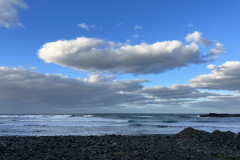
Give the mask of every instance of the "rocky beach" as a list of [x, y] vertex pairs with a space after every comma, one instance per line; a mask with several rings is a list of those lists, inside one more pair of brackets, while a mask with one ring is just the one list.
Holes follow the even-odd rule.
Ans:
[[121, 159], [132, 160], [130, 159], [139, 160], [143, 160], [145, 159], [152, 160], [156, 159], [169, 160], [236, 160], [240, 159], [240, 134], [236, 134], [230, 131], [226, 132], [215, 131], [211, 133], [194, 129], [190, 127], [174, 135], [155, 135], [133, 136], [114, 135], [94, 136], [14, 136], [0, 136], [0, 160], [17, 160], [28, 159], [32, 160], [41, 159], [52, 160], [56, 159], [69, 160], [116, 160]]

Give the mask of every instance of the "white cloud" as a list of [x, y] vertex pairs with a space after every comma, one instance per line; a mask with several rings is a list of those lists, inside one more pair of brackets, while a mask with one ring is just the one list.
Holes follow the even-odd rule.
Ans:
[[193, 24], [188, 24], [187, 26], [189, 27], [193, 27]]
[[89, 30], [89, 28], [87, 24], [83, 23], [79, 24], [77, 26], [83, 29]]
[[121, 26], [125, 24], [121, 22], [120, 22], [115, 25], [117, 26]]
[[208, 56], [216, 56], [220, 54], [225, 52], [224, 45], [218, 42], [217, 44], [216, 42], [215, 48], [211, 49], [208, 54]]
[[100, 39], [92, 38], [80, 37], [73, 40], [61, 40], [44, 44], [38, 52], [38, 57], [48, 63], [54, 63], [80, 70], [90, 72], [107, 72], [124, 74], [125, 73], [142, 74], [155, 73], [159, 73], [185, 66], [189, 64], [196, 64], [203, 63], [209, 61], [211, 57], [202, 58], [199, 47], [196, 43], [193, 43], [185, 45], [180, 41], [176, 40], [170, 41], [157, 42], [150, 44], [142, 43], [138, 45], [122, 44], [118, 44]]
[[88, 31], [91, 29], [96, 29], [96, 24], [88, 25], [85, 23], [81, 23], [77, 25], [79, 27]]
[[135, 31], [141, 30], [143, 27], [139, 25], [135, 25], [134, 28]]
[[211, 74], [201, 75], [191, 80], [190, 81], [190, 85], [195, 88], [211, 89], [218, 90], [226, 90], [235, 91], [240, 90], [240, 61], [228, 61], [223, 64], [219, 66], [210, 66], [210, 69], [214, 68], [214, 69]]
[[32, 66], [31, 65], [30, 69], [34, 70], [38, 69], [36, 67]]
[[3, 27], [10, 28], [10, 27], [15, 25], [22, 26], [18, 19], [17, 8], [25, 8], [27, 7], [26, 3], [22, 0], [0, 0], [0, 28], [1, 26]]
[[139, 34], [135, 34], [134, 36], [133, 34], [133, 38], [139, 38], [140, 37]]
[[212, 64], [210, 64], [206, 67], [209, 69], [211, 69], [211, 70], [216, 68], [216, 65]]
[[196, 43], [198, 42], [201, 46], [208, 46], [214, 43], [214, 41], [211, 41], [206, 39], [202, 37], [202, 33], [201, 33], [197, 31], [194, 32], [189, 34], [185, 37], [185, 38], [187, 42], [192, 42], [192, 41]]

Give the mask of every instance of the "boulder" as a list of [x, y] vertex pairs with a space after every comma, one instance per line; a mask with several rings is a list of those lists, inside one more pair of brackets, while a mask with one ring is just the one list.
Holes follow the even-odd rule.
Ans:
[[203, 131], [197, 130], [191, 127], [187, 127], [189, 128], [186, 128], [182, 131], [175, 135], [176, 138], [180, 138], [193, 139], [200, 139], [202, 140], [209, 139], [211, 134], [207, 132]]

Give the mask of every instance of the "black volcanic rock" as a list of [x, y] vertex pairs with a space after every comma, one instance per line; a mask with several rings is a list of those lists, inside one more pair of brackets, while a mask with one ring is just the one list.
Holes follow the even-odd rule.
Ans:
[[80, 159], [93, 160], [97, 159], [102, 160], [127, 160], [131, 159], [142, 160], [191, 160], [235, 160], [240, 159], [240, 134], [237, 135], [229, 131], [227, 132], [215, 131], [210, 133], [189, 127], [175, 135], [164, 135], [128, 136], [115, 135], [95, 136], [45, 136], [35, 137], [27, 136], [29, 137], [13, 136], [0, 136], [0, 140], [6, 144], [6, 149], [0, 153], [0, 160], [10, 159], [19, 160], [25, 159], [36, 160], [48, 159], [69, 160], [78, 160]]
[[181, 138], [194, 139], [192, 138], [199, 139], [209, 139], [211, 134], [207, 132], [199, 130], [194, 129], [191, 127], [187, 127], [189, 128], [186, 128], [174, 136], [177, 138]]
[[5, 143], [1, 141], [0, 142], [0, 151], [2, 151], [6, 150], [7, 147]]
[[236, 134], [232, 132], [228, 131], [226, 132], [222, 132], [218, 130], [215, 130], [215, 131], [211, 133], [211, 141], [218, 145], [226, 145], [230, 146], [235, 144], [233, 143], [236, 143]]
[[229, 114], [225, 113], [221, 114], [214, 113], [210, 113], [205, 115], [200, 115], [200, 117], [240, 117], [240, 114]]

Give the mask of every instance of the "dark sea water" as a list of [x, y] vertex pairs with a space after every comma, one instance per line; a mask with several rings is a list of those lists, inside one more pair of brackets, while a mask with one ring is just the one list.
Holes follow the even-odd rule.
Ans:
[[12, 135], [23, 136], [43, 136], [66, 135], [82, 135], [80, 136], [95, 135], [115, 134], [122, 135], [141, 135], [164, 134], [175, 134], [187, 127], [192, 127], [196, 129], [204, 130], [210, 132], [215, 130], [226, 131], [231, 131], [236, 133], [240, 132], [240, 118], [236, 117], [223, 118], [211, 117], [200, 117], [196, 114], [82, 114], [74, 115], [68, 114], [70, 115], [0, 115], [0, 136], [8, 136]]

